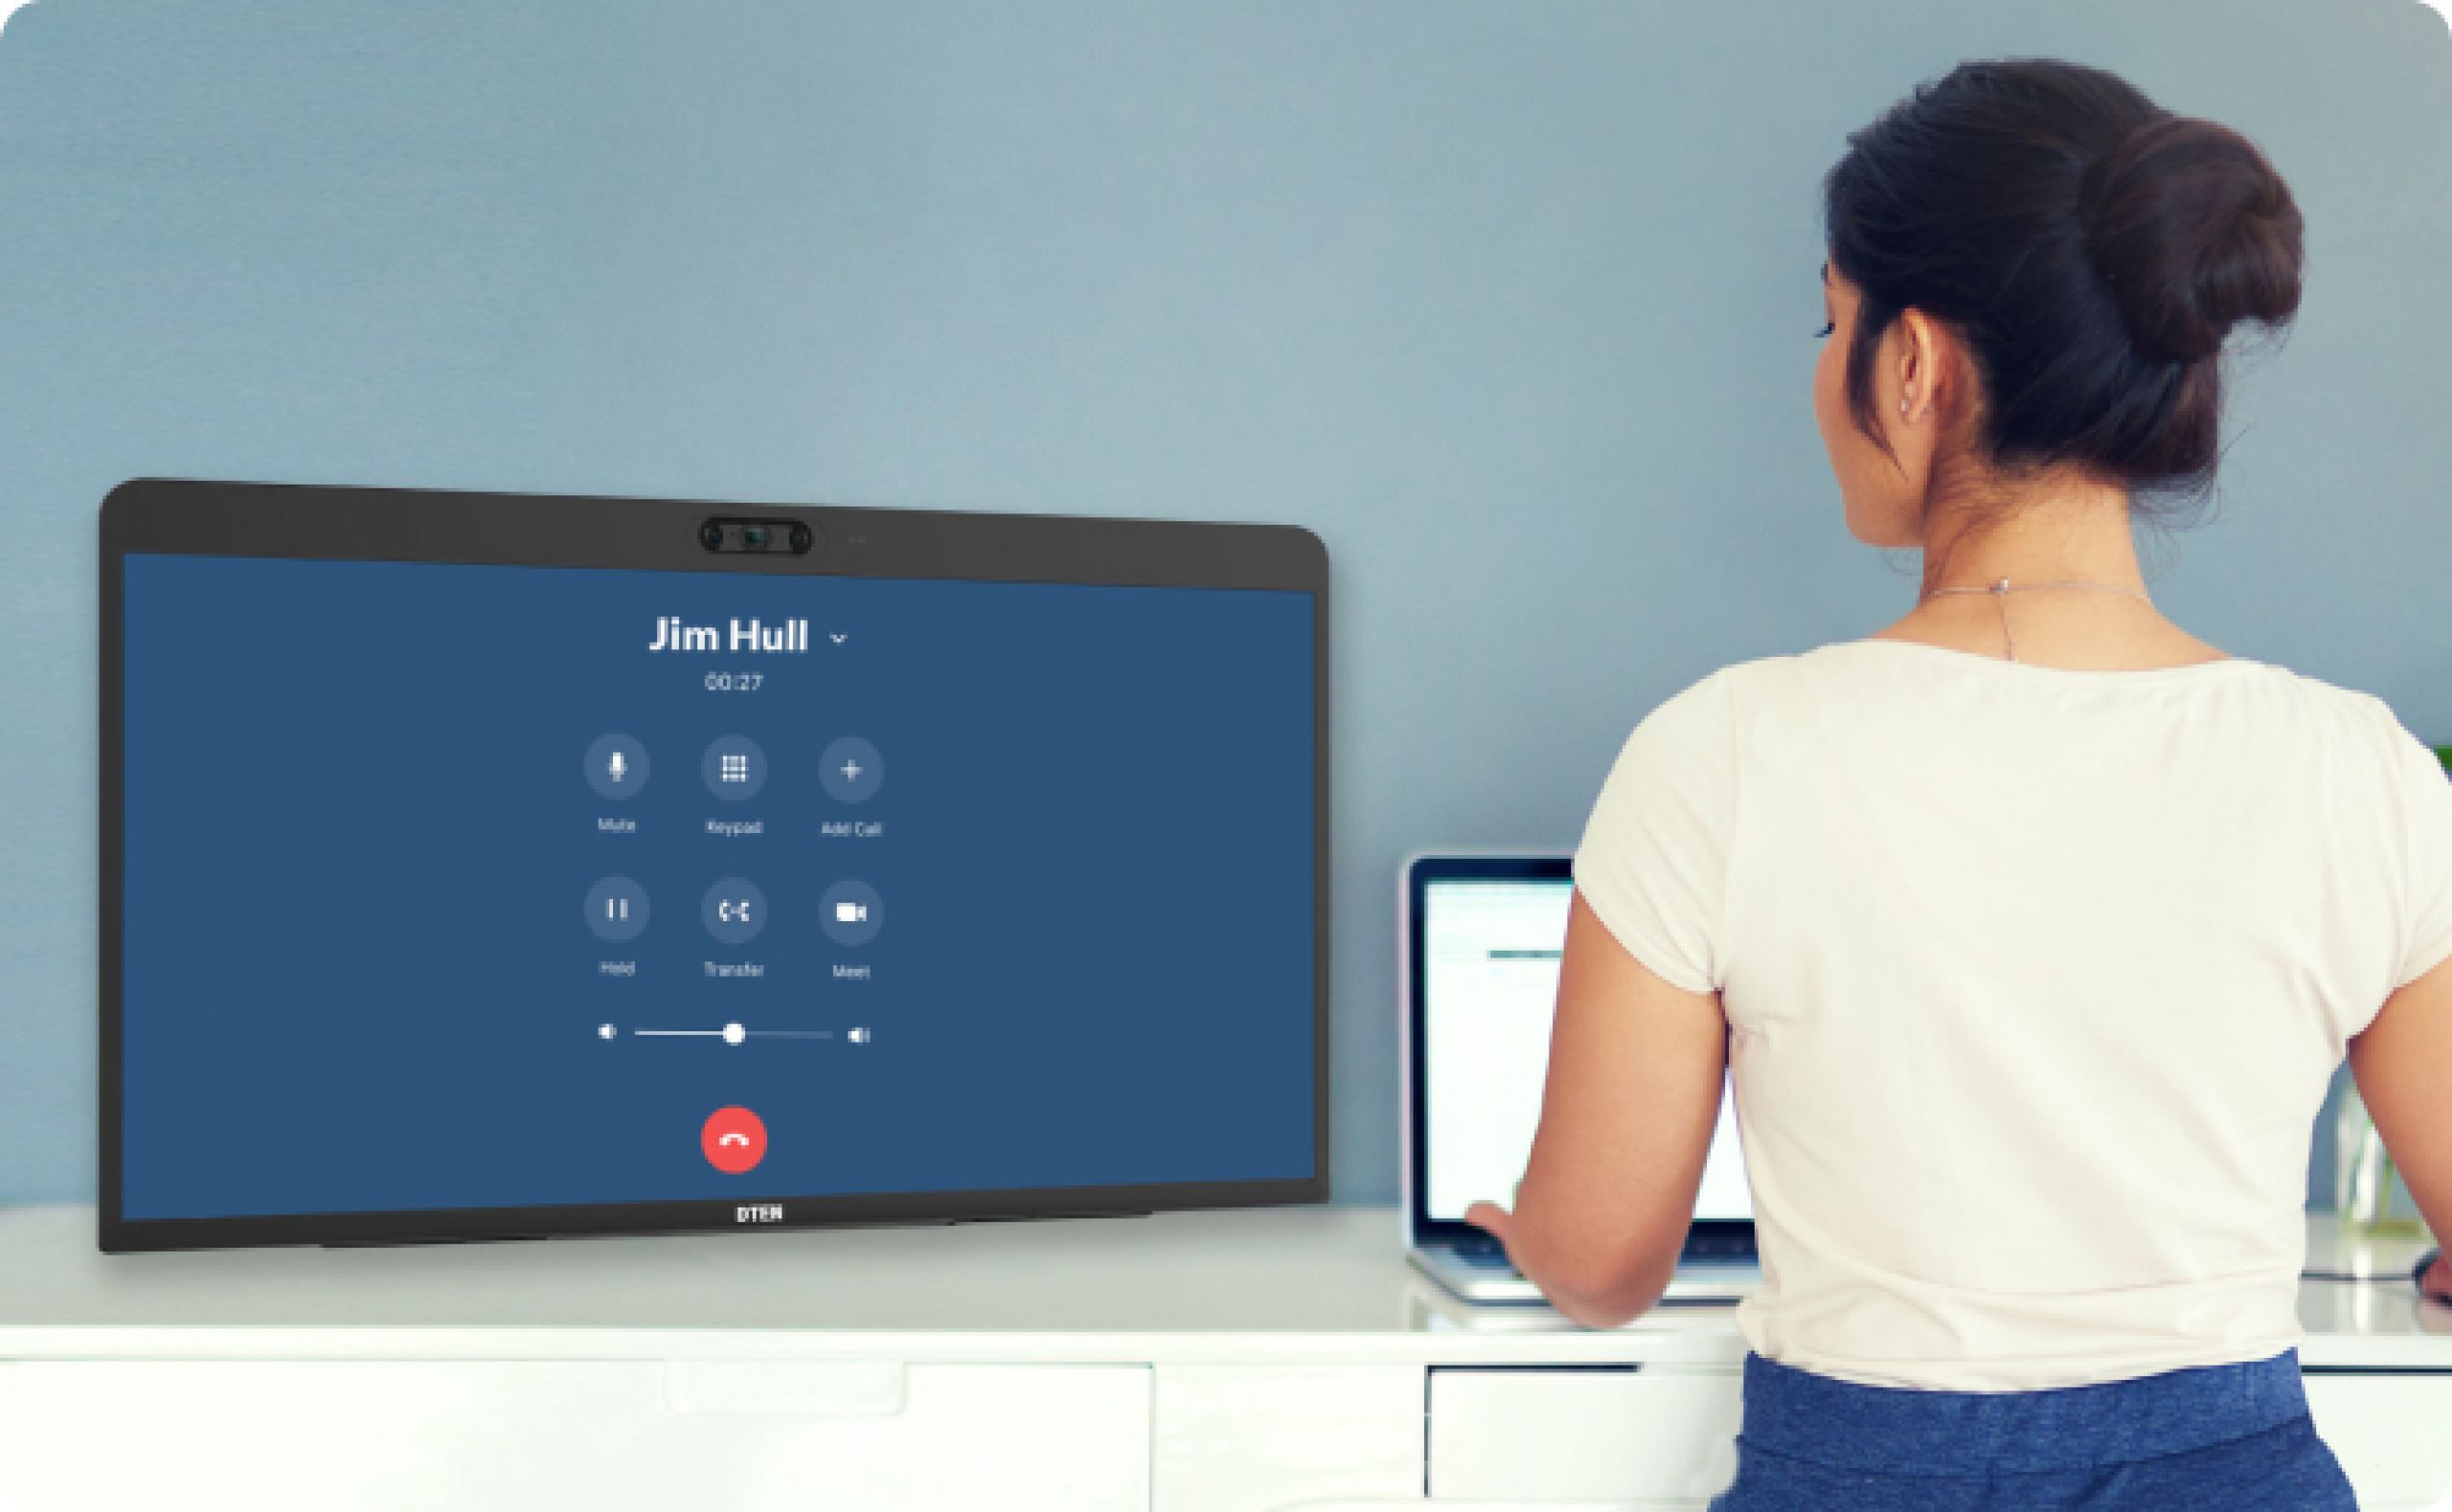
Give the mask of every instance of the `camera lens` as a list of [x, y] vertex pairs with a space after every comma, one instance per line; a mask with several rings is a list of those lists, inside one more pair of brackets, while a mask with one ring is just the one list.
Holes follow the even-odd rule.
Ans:
[[702, 524], [699, 530], [699, 538], [704, 549], [711, 552], [719, 551], [722, 545], [723, 537], [722, 526], [714, 521], [709, 521]]
[[764, 527], [756, 525], [744, 526], [741, 533], [744, 547], [752, 551], [763, 551], [767, 545], [768, 533]]
[[812, 543], [812, 532], [806, 524], [796, 524], [791, 528], [789, 539], [792, 551], [798, 553], [806, 553], [810, 550]]

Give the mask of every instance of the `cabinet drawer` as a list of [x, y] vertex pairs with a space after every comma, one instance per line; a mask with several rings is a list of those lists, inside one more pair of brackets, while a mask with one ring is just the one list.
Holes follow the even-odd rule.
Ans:
[[1419, 1365], [1324, 1365], [1293, 1364], [1161, 1364], [1155, 1368], [1152, 1472], [1153, 1512], [1245, 1512], [1300, 1506], [1306, 1512], [1332, 1499], [1376, 1500], [1383, 1512], [1390, 1501], [1419, 1502], [1423, 1481], [1424, 1372]]
[[2452, 1441], [2444, 1432], [2452, 1422], [2452, 1373], [2401, 1373], [2308, 1370], [2304, 1377], [2311, 1415], [2357, 1492], [2361, 1505], [2373, 1512], [2441, 1506], [2452, 1484]]
[[84, 1512], [89, 1509], [451, 1509], [583, 1506], [598, 1509], [978, 1506], [1147, 1509], [1150, 1374], [1146, 1366], [909, 1365], [889, 1361], [694, 1361], [0, 1363], [0, 1503], [11, 1499], [26, 1512]]
[[1736, 1369], [1642, 1368], [1433, 1369], [1429, 1385], [1428, 1479], [1432, 1498], [1501, 1500], [1652, 1500], [1701, 1504], [1728, 1485], [1735, 1474], [1734, 1439], [1739, 1425], [1741, 1377]]

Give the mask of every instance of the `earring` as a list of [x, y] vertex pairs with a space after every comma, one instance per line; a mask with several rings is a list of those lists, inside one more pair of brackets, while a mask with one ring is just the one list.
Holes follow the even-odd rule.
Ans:
[[1910, 408], [1910, 402], [1908, 398], [1902, 397], [1900, 405], [1900, 412], [1903, 416], [1908, 413]]

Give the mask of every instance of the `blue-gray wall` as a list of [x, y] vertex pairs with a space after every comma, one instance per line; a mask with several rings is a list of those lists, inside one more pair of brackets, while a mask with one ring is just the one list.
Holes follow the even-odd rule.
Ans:
[[1301, 521], [1330, 544], [1338, 597], [1334, 1153], [1341, 1200], [1394, 1194], [1392, 865], [1421, 842], [1569, 842], [1620, 738], [1645, 709], [1717, 664], [1862, 634], [1907, 606], [1904, 567], [1846, 538], [1807, 402], [1819, 309], [1814, 187], [1850, 127], [1962, 56], [2035, 52], [2111, 65], [2174, 107], [2233, 122], [2263, 143], [2294, 185], [2310, 225], [2310, 281], [2297, 335], [2239, 385], [2221, 511], [2160, 555], [2165, 606], [2216, 644], [2383, 694], [2422, 733], [2452, 740], [2452, 440], [2443, 379], [2452, 328], [2452, 31], [2411, 0], [1661, 3], [808, 4], [38, 0], [0, 34], [0, 1200], [83, 1198], [93, 1190], [95, 505], [115, 481], [143, 474]]

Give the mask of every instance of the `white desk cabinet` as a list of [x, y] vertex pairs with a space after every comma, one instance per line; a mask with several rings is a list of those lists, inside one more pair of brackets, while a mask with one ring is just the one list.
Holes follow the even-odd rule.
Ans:
[[1738, 1428], [1740, 1374], [1736, 1366], [1660, 1366], [1640, 1369], [1604, 1365], [1519, 1369], [1449, 1366], [1430, 1371], [1426, 1483], [1433, 1498], [1575, 1501], [1608, 1500], [1700, 1506], [1730, 1482], [1736, 1468], [1734, 1438]]
[[817, 1487], [835, 1504], [864, 1508], [1147, 1509], [1150, 1372], [1135, 1365], [905, 1365], [897, 1361], [52, 1361], [0, 1364], [0, 1481], [24, 1508], [105, 1508], [143, 1512], [193, 1505], [272, 1509], [504, 1507], [804, 1509]]
[[[1310, 1208], [1013, 1225], [326, 1252], [300, 1250], [105, 1257], [94, 1252], [89, 1209], [0, 1212], [0, 1506], [9, 1512], [488, 1509], [1149, 1509], [1153, 1512], [1375, 1512], [1703, 1507], [1733, 1472], [1742, 1346], [1724, 1309], [1668, 1309], [1621, 1331], [1582, 1331], [1542, 1309], [1470, 1310], [1403, 1267], [1386, 1209]], [[2429, 1306], [2387, 1284], [2303, 1283], [2309, 1399], [2371, 1512], [2436, 1507], [2452, 1474], [2452, 1310]], [[2342, 1249], [2318, 1226], [2316, 1263], [2395, 1275], [2402, 1252]]]

